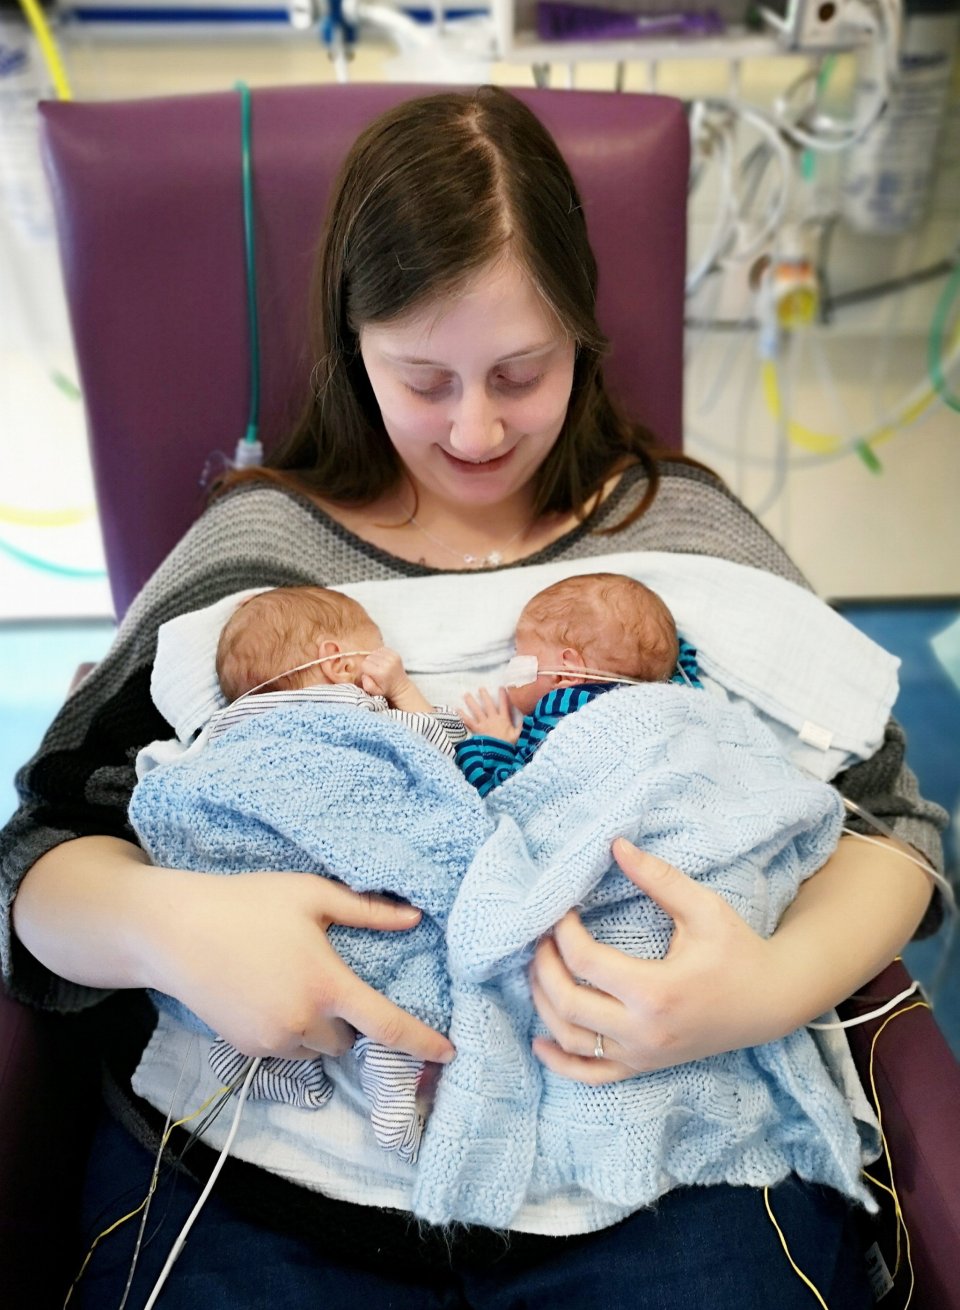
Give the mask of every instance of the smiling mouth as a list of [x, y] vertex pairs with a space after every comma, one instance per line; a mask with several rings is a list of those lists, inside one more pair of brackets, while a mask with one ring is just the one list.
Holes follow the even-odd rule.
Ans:
[[488, 468], [500, 465], [509, 458], [515, 448], [509, 450], [500, 455], [480, 460], [472, 460], [460, 457], [441, 447], [443, 454], [456, 465], [466, 468]]

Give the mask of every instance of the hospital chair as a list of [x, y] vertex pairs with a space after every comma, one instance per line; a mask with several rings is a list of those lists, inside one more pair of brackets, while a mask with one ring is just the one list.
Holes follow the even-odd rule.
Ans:
[[[42, 107], [43, 146], [55, 204], [112, 591], [118, 615], [204, 505], [203, 470], [233, 452], [250, 413], [251, 373], [241, 172], [241, 94], [229, 93], [121, 103], [49, 104]], [[682, 353], [688, 132], [681, 102], [664, 97], [522, 90], [557, 138], [577, 177], [600, 266], [600, 321], [614, 344], [607, 375], [624, 405], [675, 449], [681, 445]], [[352, 85], [262, 90], [251, 95], [252, 179], [259, 340], [260, 434], [268, 448], [288, 427], [312, 365], [306, 346], [307, 296], [312, 253], [332, 174], [358, 129], [389, 105], [424, 88]], [[97, 1094], [76, 1021], [36, 1014], [6, 997], [0, 999], [0, 1124], [4, 1145], [0, 1175], [0, 1263], [7, 1287], [32, 1278], [35, 1291], [23, 1305], [59, 1304], [73, 1251], [71, 1227], [83, 1142]], [[960, 1310], [960, 1129], [960, 1073], [926, 1008], [895, 1017], [877, 1040], [874, 1069], [916, 1273], [915, 1310]], [[865, 990], [873, 1002], [895, 995], [905, 987], [903, 966], [893, 965]], [[875, 1235], [891, 1270], [894, 1263], [892, 1230]], [[905, 1297], [905, 1268], [885, 1305], [895, 1310]], [[852, 1030], [858, 1047], [867, 1047], [874, 1024]]]

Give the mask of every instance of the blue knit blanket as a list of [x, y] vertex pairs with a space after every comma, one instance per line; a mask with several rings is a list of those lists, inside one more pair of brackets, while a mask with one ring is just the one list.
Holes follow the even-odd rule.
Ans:
[[239, 723], [196, 757], [153, 770], [137, 785], [130, 818], [154, 862], [199, 870], [301, 869], [330, 874], [357, 889], [392, 892], [423, 908], [424, 920], [409, 934], [380, 934], [332, 927], [331, 940], [350, 967], [400, 1005], [451, 1035], [459, 1054], [444, 1073], [416, 1166], [413, 1209], [432, 1222], [465, 1221], [506, 1228], [524, 1199], [579, 1186], [617, 1205], [641, 1206], [679, 1184], [773, 1183], [791, 1171], [862, 1199], [860, 1138], [843, 1097], [831, 1081], [808, 1033], [595, 1088], [553, 1076], [531, 1055], [530, 1039], [539, 1030], [525, 974], [535, 942], [573, 905], [595, 937], [641, 957], [662, 957], [669, 943], [672, 922], [611, 863], [610, 843], [622, 834], [716, 890], [760, 933], [769, 936], [802, 880], [822, 865], [837, 843], [843, 806], [833, 788], [800, 775], [750, 710], [671, 686], [653, 685], [611, 691], [559, 724], [524, 770], [482, 801], [446, 757], [397, 722], [336, 707], [289, 708]]
[[758, 933], [770, 935], [802, 880], [822, 865], [836, 845], [843, 819], [842, 801], [832, 788], [798, 773], [751, 711], [667, 685], [617, 689], [559, 723], [527, 766], [486, 798], [497, 829], [477, 853], [460, 888], [446, 932], [454, 1005], [450, 1034], [459, 1054], [444, 1074], [421, 1149], [414, 1192], [414, 1211], [435, 1223], [453, 1219], [506, 1227], [523, 1200], [579, 1186], [612, 1203], [638, 1208], [680, 1184], [772, 1184], [792, 1171], [871, 1204], [858, 1177], [864, 1148], [844, 1099], [827, 1074], [810, 1034], [802, 1029], [781, 1040], [596, 1087], [552, 1075], [531, 1054], [530, 1037], [540, 1031], [525, 978], [532, 946], [570, 907], [579, 906], [585, 924], [599, 940], [638, 956], [662, 957], [670, 941], [672, 921], [612, 864], [609, 844], [621, 833], [721, 894]]
[[[198, 753], [158, 767], [145, 774], [133, 792], [128, 815], [145, 850], [156, 865], [226, 874], [262, 870], [314, 872], [338, 879], [355, 890], [390, 893], [419, 906], [424, 916], [415, 928], [398, 934], [331, 926], [327, 937], [349, 967], [383, 994], [431, 1026], [446, 1031], [450, 1024], [451, 1002], [443, 941], [446, 921], [464, 871], [494, 825], [481, 800], [448, 757], [397, 720], [342, 705], [293, 705], [241, 720]], [[171, 998], [157, 997], [158, 1003], [193, 1028], [211, 1034], [190, 1011]]]

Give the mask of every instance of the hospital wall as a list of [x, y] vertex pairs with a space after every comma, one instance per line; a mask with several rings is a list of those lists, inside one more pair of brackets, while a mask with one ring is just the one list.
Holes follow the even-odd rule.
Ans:
[[[687, 450], [719, 470], [790, 551], [821, 595], [832, 597], [946, 595], [960, 593], [960, 414], [944, 405], [920, 405], [909, 429], [886, 424], [886, 417], [926, 390], [928, 333], [943, 278], [837, 310], [830, 321], [783, 338], [775, 372], [760, 368], [757, 331], [747, 321], [733, 274], [727, 286], [713, 279], [690, 304], [686, 396]], [[94, 517], [78, 517], [93, 500], [83, 450], [82, 407], [71, 385], [75, 377], [62, 315], [55, 255], [49, 252], [27, 291], [51, 306], [46, 323], [27, 340], [0, 339], [0, 408], [3, 412], [1, 501], [36, 513], [33, 527], [15, 518], [0, 523], [0, 540], [14, 548], [0, 554], [0, 618], [54, 613], [84, 616], [109, 611]], [[334, 80], [326, 52], [311, 37], [156, 38], [86, 33], [63, 41], [64, 57], [77, 98], [121, 98], [227, 89], [240, 77], [253, 86]], [[960, 97], [954, 95], [930, 216], [920, 229], [903, 237], [857, 237], [837, 224], [830, 241], [830, 289], [834, 296], [912, 273], [950, 255], [960, 229]], [[722, 60], [659, 64], [656, 89], [688, 96], [728, 92], [731, 70]], [[746, 61], [738, 70], [738, 92], [748, 103], [765, 104], [797, 73], [796, 59]], [[407, 79], [418, 70], [383, 46], [363, 41], [349, 69], [354, 80]], [[696, 253], [713, 223], [716, 189], [709, 179], [692, 197], [690, 248]], [[596, 63], [577, 66], [576, 87], [611, 88], [614, 67]], [[499, 64], [490, 69], [490, 81], [531, 85], [532, 73], [522, 65]], [[626, 90], [649, 86], [649, 65], [627, 65]], [[29, 559], [70, 561], [72, 572], [39, 572]], [[859, 435], [882, 433], [865, 451]], [[829, 186], [831, 163], [823, 161], [823, 177]]]

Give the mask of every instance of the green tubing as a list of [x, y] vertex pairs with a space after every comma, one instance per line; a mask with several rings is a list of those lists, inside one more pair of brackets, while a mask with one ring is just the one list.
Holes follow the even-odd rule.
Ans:
[[949, 392], [942, 366], [943, 351], [947, 320], [953, 302], [960, 290], [960, 264], [954, 270], [945, 287], [935, 309], [928, 341], [928, 370], [934, 386], [946, 404], [955, 411], [960, 412], [960, 397]]
[[258, 315], [256, 297], [256, 264], [252, 191], [251, 142], [251, 91], [245, 82], [237, 82], [236, 88], [241, 98], [241, 135], [243, 202], [247, 304], [250, 350], [250, 409], [244, 442], [256, 443], [258, 436], [260, 401], [260, 356]]

